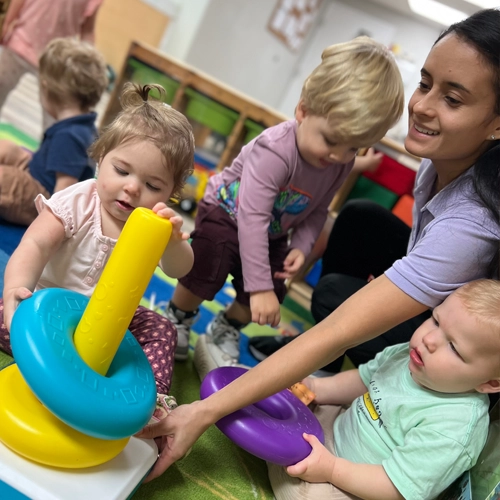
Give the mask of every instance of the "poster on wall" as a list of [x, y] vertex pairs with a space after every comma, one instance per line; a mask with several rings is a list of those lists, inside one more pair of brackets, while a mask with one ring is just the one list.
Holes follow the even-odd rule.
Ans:
[[268, 29], [293, 51], [297, 51], [300, 47], [313, 23], [313, 22], [319, 11], [322, 0], [278, 0], [269, 22]]

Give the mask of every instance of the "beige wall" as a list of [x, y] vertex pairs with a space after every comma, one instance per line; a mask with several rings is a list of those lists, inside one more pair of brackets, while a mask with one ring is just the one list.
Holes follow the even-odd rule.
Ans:
[[136, 40], [158, 47], [168, 24], [169, 18], [157, 10], [139, 0], [104, 0], [98, 14], [96, 26], [96, 46], [104, 55], [107, 61], [118, 73], [121, 68], [130, 45], [131, 41]]

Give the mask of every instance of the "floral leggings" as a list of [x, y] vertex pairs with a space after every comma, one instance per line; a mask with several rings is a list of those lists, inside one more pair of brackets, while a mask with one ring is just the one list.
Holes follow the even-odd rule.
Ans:
[[[158, 393], [168, 395], [171, 385], [174, 362], [174, 355], [177, 342], [177, 332], [173, 323], [166, 318], [140, 305], [136, 311], [129, 328], [130, 331], [140, 344], [150, 363], [154, 374]], [[12, 355], [10, 343], [10, 335], [3, 321], [3, 313], [4, 309], [3, 300], [0, 298], [0, 349], [8, 354]]]

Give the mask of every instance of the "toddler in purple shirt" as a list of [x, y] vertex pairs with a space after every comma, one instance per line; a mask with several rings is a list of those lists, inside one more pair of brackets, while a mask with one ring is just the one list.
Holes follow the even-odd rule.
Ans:
[[209, 324], [206, 336], [200, 337], [196, 352], [201, 352], [211, 367], [236, 363], [239, 356], [239, 330], [251, 321], [276, 327], [280, 320], [280, 305], [286, 294], [285, 280], [291, 278], [299, 271], [325, 223], [329, 204], [351, 170], [358, 149], [370, 146], [380, 140], [401, 115], [403, 103], [403, 88], [399, 72], [391, 53], [382, 45], [366, 37], [360, 37], [348, 42], [330, 46], [323, 51], [321, 63], [305, 81], [295, 112], [295, 118], [268, 129], [243, 148], [231, 166], [211, 178], [197, 214], [192, 240], [195, 262], [192, 272], [180, 280], [166, 311], [167, 317], [176, 324], [178, 333], [176, 359], [186, 359], [188, 354], [189, 332], [202, 300], [212, 300], [231, 274], [236, 292], [235, 301]]

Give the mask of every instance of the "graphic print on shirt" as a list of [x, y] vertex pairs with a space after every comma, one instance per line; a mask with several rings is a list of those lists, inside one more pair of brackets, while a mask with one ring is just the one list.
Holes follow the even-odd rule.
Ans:
[[[302, 213], [308, 206], [311, 200], [311, 195], [293, 186], [288, 186], [280, 190], [275, 199], [272, 210], [272, 216], [268, 230], [270, 234], [283, 234], [288, 228], [282, 227], [282, 217], [284, 213], [295, 215]], [[217, 199], [220, 205], [233, 219], [237, 218], [239, 203], [239, 199], [238, 194], [241, 181], [239, 179], [226, 186], [222, 185], [217, 188]]]
[[[363, 414], [368, 418], [377, 423], [379, 427], [385, 426], [382, 418], [382, 411], [380, 405], [381, 400], [382, 402], [382, 397], [372, 399], [370, 392], [366, 392], [362, 397], [357, 399], [357, 411]], [[370, 380], [370, 386], [372, 394], [376, 394], [380, 392], [374, 380]]]

